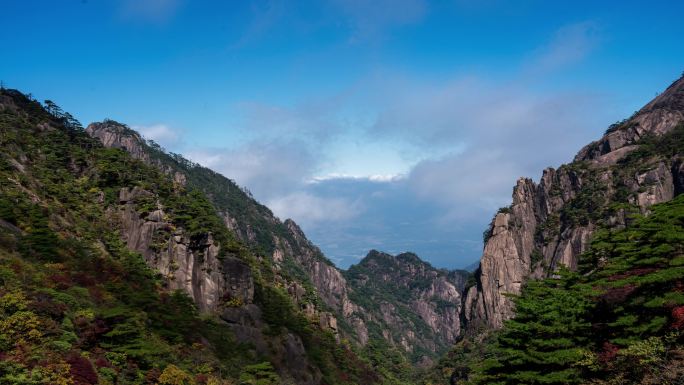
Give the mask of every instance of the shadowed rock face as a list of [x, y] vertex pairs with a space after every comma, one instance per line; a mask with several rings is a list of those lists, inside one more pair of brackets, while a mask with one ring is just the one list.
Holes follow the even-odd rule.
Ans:
[[[636, 206], [644, 213], [651, 205], [669, 200], [684, 190], [684, 170], [681, 151], [674, 156], [657, 156], [641, 160], [639, 166], [631, 169], [625, 167], [624, 158], [639, 147], [638, 142], [650, 136], [661, 136], [670, 132], [684, 119], [684, 78], [677, 81], [627, 121], [613, 127], [599, 140], [588, 145], [578, 152], [573, 163], [556, 169], [545, 169], [539, 184], [522, 177], [514, 187], [512, 205], [496, 215], [492, 221], [476, 278], [477, 284], [469, 289], [465, 297], [463, 316], [468, 325], [486, 325], [497, 328], [513, 314], [512, 301], [503, 294], [509, 293], [518, 294], [525, 279], [548, 276], [561, 265], [576, 269], [578, 262], [578, 256], [588, 248], [590, 239], [598, 222], [618, 227], [624, 225], [626, 218], [625, 210], [606, 210], [611, 203], [625, 203]], [[606, 215], [599, 219], [595, 213], [602, 210]]]

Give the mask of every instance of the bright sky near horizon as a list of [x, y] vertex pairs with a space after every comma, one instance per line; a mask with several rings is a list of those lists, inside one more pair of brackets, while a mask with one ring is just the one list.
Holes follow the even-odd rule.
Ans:
[[346, 268], [372, 248], [394, 253], [411, 250], [438, 267], [463, 267], [480, 259], [482, 233], [497, 208], [509, 204], [512, 186], [520, 175], [538, 180], [543, 168], [568, 162], [583, 145], [600, 136], [609, 124], [630, 115], [682, 74], [684, 67], [684, 1], [330, 0], [191, 1], [187, 0], [0, 0], [0, 78], [5, 85], [55, 102], [86, 124], [108, 118], [124, 122], [171, 150], [214, 169], [244, 185], [281, 218], [292, 217], [332, 260]]

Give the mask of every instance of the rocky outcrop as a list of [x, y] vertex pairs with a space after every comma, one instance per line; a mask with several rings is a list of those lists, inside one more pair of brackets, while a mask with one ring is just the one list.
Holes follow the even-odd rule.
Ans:
[[92, 123], [86, 128], [86, 132], [92, 137], [99, 139], [105, 147], [122, 149], [127, 152], [133, 157], [146, 163], [155, 165], [167, 174], [169, 174], [176, 183], [184, 186], [187, 182], [186, 175], [161, 162], [158, 156], [163, 154], [163, 150], [159, 147], [153, 149], [148, 145], [146, 140], [136, 131], [121, 123], [111, 120], [104, 120], [106, 121]]
[[680, 78], [671, 85], [663, 92], [646, 105], [631, 118], [612, 126], [601, 139], [586, 146], [576, 155], [575, 161], [588, 160], [603, 163], [603, 156], [634, 144], [645, 135], [661, 135], [670, 131], [684, 119], [684, 78]]
[[320, 384], [322, 377], [320, 370], [309, 362], [305, 347], [300, 337], [291, 333], [286, 333], [278, 336], [264, 335], [264, 325], [260, 308], [252, 303], [244, 306], [234, 307], [225, 307], [220, 314], [220, 318], [227, 323], [233, 332], [238, 342], [251, 347], [255, 356], [270, 357], [275, 367], [279, 368], [282, 377], [292, 379], [296, 384], [309, 385]]
[[353, 304], [350, 303], [348, 296], [348, 285], [346, 280], [339, 269], [336, 268], [330, 261], [323, 257], [319, 249], [308, 240], [299, 226], [292, 219], [287, 219], [284, 223], [290, 237], [286, 238], [280, 238], [277, 242], [279, 246], [274, 252], [274, 261], [279, 253], [285, 257], [290, 256], [296, 260], [305, 270], [310, 278], [313, 285], [317, 290], [318, 294], [328, 306], [339, 311], [346, 317], [350, 315], [355, 309]]
[[[464, 320], [467, 325], [485, 325], [496, 328], [513, 315], [513, 303], [506, 294], [517, 294], [527, 279], [548, 276], [562, 265], [573, 269], [577, 268], [579, 255], [588, 248], [591, 236], [598, 224], [622, 227], [628, 218], [626, 211], [632, 206], [645, 213], [651, 205], [669, 200], [683, 191], [682, 153], [653, 155], [640, 159], [629, 158], [629, 154], [639, 149], [644, 140], [660, 137], [670, 132], [684, 120], [684, 78], [681, 78], [629, 119], [611, 127], [601, 139], [586, 146], [576, 156], [574, 162], [556, 169], [545, 169], [538, 185], [529, 179], [521, 178], [514, 189], [512, 205], [499, 211], [492, 220], [476, 277], [476, 284], [469, 288], [464, 300]], [[615, 203], [627, 204], [621, 207]]]
[[[98, 139], [107, 147], [124, 149], [137, 159], [155, 166], [173, 178], [176, 183], [203, 190], [214, 203], [226, 226], [236, 237], [254, 250], [257, 254], [270, 253], [275, 267], [280, 268], [292, 262], [302, 269], [315, 292], [310, 294], [321, 298], [327, 310], [317, 308], [311, 301], [311, 297], [301, 293], [305, 288], [304, 282], [287, 282], [288, 278], [278, 277], [282, 284], [292, 287], [299, 286], [296, 293], [291, 293], [293, 301], [313, 319], [319, 319], [321, 324], [338, 333], [337, 317], [349, 317], [349, 322], [359, 308], [349, 300], [347, 282], [338, 269], [309, 241], [296, 223], [289, 219], [282, 222], [267, 208], [254, 200], [247, 191], [238, 187], [233, 181], [178, 156], [168, 155], [126, 125], [110, 120], [99, 123], [92, 123], [85, 129], [88, 134]], [[188, 244], [186, 239], [176, 234], [161, 248], [155, 238], [159, 232], [176, 230], [164, 230], [169, 224], [159, 220], [160, 212], [152, 213], [146, 219], [136, 219], [136, 212], [131, 208], [123, 213], [128, 246], [144, 254], [150, 265], [166, 276], [173, 277], [169, 284], [172, 289], [183, 287], [195, 300], [203, 310], [213, 309], [221, 297], [233, 295], [225, 291], [214, 260], [216, 251], [209, 238], [207, 245]], [[253, 292], [253, 288], [249, 284], [246, 288], [238, 283], [226, 286], [225, 290]], [[367, 334], [363, 321], [353, 320], [354, 329], [362, 335]], [[196, 254], [198, 250], [201, 258], [210, 257], [198, 266]], [[227, 196], [217, 196], [220, 192]], [[242, 294], [239, 298], [248, 298]], [[345, 336], [354, 339], [353, 335]]]
[[121, 189], [119, 196], [119, 210], [113, 214], [121, 225], [121, 234], [128, 248], [142, 254], [148, 265], [160, 273], [165, 279], [169, 290], [184, 290], [193, 299], [200, 309], [205, 311], [216, 310], [221, 303], [234, 298], [242, 303], [251, 303], [254, 295], [254, 285], [249, 265], [236, 257], [226, 256], [218, 258], [220, 245], [214, 242], [210, 233], [199, 239], [190, 239], [182, 228], [177, 228], [170, 222], [166, 220], [164, 210], [161, 206], [154, 211], [142, 214], [136, 210], [136, 200], [152, 196], [149, 192], [136, 187], [131, 189]]
[[89, 124], [85, 131], [91, 136], [100, 140], [105, 147], [118, 148], [125, 150], [135, 158], [148, 162], [150, 158], [149, 152], [145, 148], [145, 142], [140, 134], [120, 123], [110, 120], [104, 120], [106, 121]]

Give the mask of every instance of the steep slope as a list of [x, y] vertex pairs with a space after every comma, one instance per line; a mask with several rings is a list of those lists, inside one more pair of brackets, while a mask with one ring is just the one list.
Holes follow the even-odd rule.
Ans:
[[[167, 153], [154, 142], [145, 140], [136, 132], [125, 125], [111, 120], [91, 124], [85, 129], [88, 134], [98, 139], [107, 147], [124, 149], [134, 157], [157, 167], [171, 176], [178, 183], [201, 191], [205, 194], [222, 217], [226, 226], [256, 254], [272, 263], [291, 283], [288, 291], [302, 309], [319, 316], [321, 322], [336, 331], [338, 327], [343, 327], [348, 338], [356, 335], [347, 321], [357, 309], [348, 299], [348, 286], [340, 271], [307, 239], [299, 227], [291, 220], [281, 221], [265, 206], [257, 202], [245, 189], [241, 188], [233, 181], [211, 170], [191, 162], [179, 155]], [[355, 321], [356, 328], [364, 335], [364, 324]]]
[[[172, 177], [177, 184], [191, 187], [204, 192], [222, 217], [226, 226], [268, 264], [272, 264], [287, 281], [287, 292], [304, 312], [319, 319], [321, 325], [356, 343], [367, 353], [378, 350], [383, 351], [397, 347], [399, 355], [409, 357], [412, 362], [433, 358], [452, 342], [459, 333], [458, 312], [460, 308], [462, 284], [454, 285], [461, 279], [462, 273], [445, 273], [421, 262], [415, 264], [421, 268], [407, 272], [419, 274], [419, 278], [434, 291], [416, 292], [412, 306], [393, 306], [400, 303], [396, 298], [386, 306], [384, 317], [414, 320], [410, 322], [388, 323], [377, 313], [377, 306], [368, 300], [369, 293], [389, 292], [396, 287], [390, 280], [379, 286], [361, 286], [349, 280], [357, 276], [337, 269], [305, 235], [296, 223], [290, 219], [281, 222], [270, 210], [253, 199], [249, 193], [224, 176], [191, 162], [176, 154], [168, 154], [153, 142], [147, 141], [136, 132], [118, 122], [108, 120], [103, 122], [90, 124], [85, 131], [108, 147], [124, 149], [136, 158], [156, 167]], [[378, 328], [389, 328], [389, 332], [379, 332]]]
[[93, 383], [168, 383], [175, 378], [202, 383], [235, 380], [253, 384], [259, 377], [264, 383], [335, 384], [373, 383], [382, 379], [347, 346], [338, 344], [334, 332], [318, 318], [322, 313], [307, 313], [296, 307], [287, 291], [301, 284], [247, 247], [230, 232], [205, 193], [188, 185], [181, 175], [161, 171], [117, 148], [106, 148], [86, 134], [80, 125], [50, 102], [46, 108], [17, 91], [0, 89], [0, 279], [3, 285], [0, 289], [0, 375], [3, 383], [88, 384]]
[[[670, 201], [651, 206], [648, 215], [634, 214], [622, 229], [602, 226], [595, 232], [589, 250], [579, 256], [578, 273], [560, 268], [553, 277], [528, 281], [519, 295], [513, 298], [516, 308], [516, 316], [504, 322], [503, 328], [482, 339], [467, 338], [459, 342], [456, 346], [424, 380], [425, 384], [509, 384], [514, 385], [537, 384], [563, 385], [570, 384], [677, 384], [684, 381], [684, 241], [684, 194]], [[684, 150], [684, 135], [681, 135], [678, 147]]]
[[351, 299], [360, 305], [365, 311], [361, 316], [369, 329], [370, 337], [379, 340], [386, 339], [390, 345], [406, 352], [413, 362], [421, 363], [424, 367], [438, 354], [442, 353], [455, 342], [460, 333], [459, 324], [461, 294], [468, 272], [439, 270], [410, 253], [405, 253], [394, 256], [373, 250], [360, 263], [351, 266], [344, 274], [352, 286]]
[[475, 285], [469, 288], [464, 303], [464, 320], [472, 329], [481, 324], [497, 328], [513, 315], [513, 303], [507, 294], [518, 294], [527, 278], [550, 276], [561, 264], [575, 270], [578, 264], [578, 256], [588, 248], [590, 238], [598, 226], [624, 227], [631, 211], [646, 212], [651, 205], [669, 200], [684, 191], [684, 177], [683, 152], [677, 141], [682, 134], [681, 123], [684, 119], [684, 78], [681, 78], [629, 119], [611, 126], [604, 137], [582, 149], [573, 162], [558, 169], [545, 169], [539, 184], [522, 177], [514, 188], [512, 206], [499, 210], [485, 235], [486, 240]]

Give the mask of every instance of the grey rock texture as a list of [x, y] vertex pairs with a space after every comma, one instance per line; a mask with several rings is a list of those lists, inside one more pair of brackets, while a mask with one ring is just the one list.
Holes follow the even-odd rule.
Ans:
[[428, 362], [434, 355], [442, 352], [458, 339], [460, 332], [461, 295], [467, 273], [456, 273], [434, 268], [411, 253], [406, 253], [395, 256], [372, 250], [359, 264], [351, 267], [345, 274], [352, 288], [351, 299], [360, 304], [360, 310], [355, 314], [365, 324], [371, 326], [374, 334], [382, 329], [382, 337], [411, 356], [415, 362]]
[[121, 189], [119, 196], [119, 210], [113, 214], [121, 225], [121, 234], [129, 249], [139, 252], [143, 255], [148, 265], [160, 273], [166, 280], [169, 290], [185, 290], [202, 311], [216, 310], [224, 298], [236, 298], [245, 303], [252, 302], [254, 294], [254, 285], [249, 265], [236, 257], [226, 256], [221, 260], [218, 258], [220, 246], [215, 243], [210, 234], [198, 239], [191, 240], [182, 228], [175, 228], [172, 223], [166, 221], [162, 206], [149, 214], [141, 215], [135, 208], [136, 200], [151, 193], [136, 187], [132, 189]]
[[[228, 186], [227, 192], [237, 195], [238, 204], [221, 206], [219, 198], [214, 200], [226, 226], [243, 242], [259, 253], [268, 252], [276, 268], [288, 270], [292, 262], [302, 269], [308, 281], [330, 311], [316, 308], [307, 298], [305, 286], [299, 285], [298, 291], [291, 293], [293, 299], [311, 318], [320, 319], [320, 324], [338, 332], [336, 317], [350, 316], [359, 308], [348, 299], [348, 286], [340, 271], [309, 241], [296, 223], [289, 219], [282, 222], [267, 208], [254, 200], [245, 190], [241, 189], [231, 181], [208, 171], [213, 180]], [[210, 242], [206, 245], [192, 245], [180, 234], [174, 234], [169, 244], [163, 245], [163, 250], [152, 250], [151, 246], [159, 247], [154, 240], [155, 234], [161, 230], [169, 228], [169, 224], [163, 222], [163, 210], [151, 213], [145, 218], [139, 218], [130, 204], [121, 214], [125, 230], [124, 235], [129, 247], [142, 253], [150, 265], [169, 279], [169, 287], [173, 289], [184, 288], [195, 300], [202, 310], [213, 310], [223, 297], [237, 297], [249, 302], [253, 293], [253, 283], [246, 281], [241, 283], [234, 270], [244, 271], [234, 266], [221, 266], [216, 260], [217, 247]], [[103, 122], [90, 124], [85, 130], [88, 134], [98, 139], [107, 147], [124, 149], [137, 159], [157, 167], [170, 176], [180, 185], [188, 184], [188, 170], [201, 169], [201, 166], [183, 163], [152, 147], [135, 131], [115, 121], [108, 120]], [[354, 329], [363, 333], [364, 323], [356, 321]], [[130, 199], [124, 195], [121, 200], [124, 205]], [[207, 191], [210, 199], [217, 198]], [[265, 246], [264, 238], [271, 238]], [[201, 188], [201, 184], [190, 187]], [[123, 195], [132, 193], [124, 190]]]
[[669, 200], [684, 190], [682, 182], [684, 178], [681, 154], [644, 159], [635, 169], [625, 168], [621, 161], [639, 147], [638, 141], [651, 136], [660, 136], [669, 132], [684, 120], [684, 77], [675, 82], [664, 92], [627, 120], [611, 127], [603, 137], [580, 150], [573, 162], [558, 169], [549, 168], [545, 170], [538, 184], [529, 179], [521, 178], [515, 187], [511, 206], [501, 211], [493, 218], [476, 277], [476, 285], [469, 288], [464, 300], [463, 319], [468, 326], [484, 325], [497, 328], [513, 315], [513, 305], [507, 293], [518, 294], [526, 279], [548, 276], [562, 265], [573, 269], [577, 268], [579, 255], [586, 250], [598, 222], [614, 226], [625, 225], [626, 214], [623, 208], [612, 209], [608, 207], [613, 203], [626, 203], [637, 207], [644, 214], [651, 205]]

